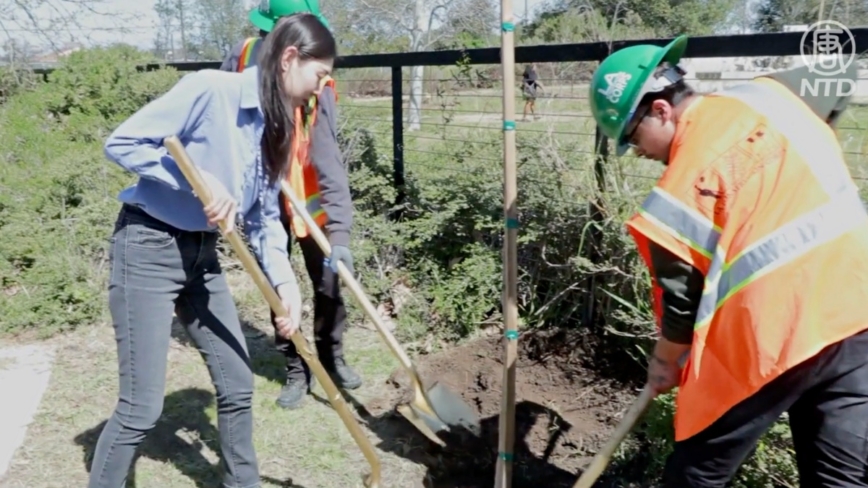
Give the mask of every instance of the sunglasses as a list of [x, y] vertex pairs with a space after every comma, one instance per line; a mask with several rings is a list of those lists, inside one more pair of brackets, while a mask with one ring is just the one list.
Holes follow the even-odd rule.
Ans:
[[626, 125], [624, 134], [622, 137], [622, 141], [626, 144], [632, 147], [636, 147], [637, 145], [635, 139], [635, 133], [640, 123], [650, 112], [650, 105], [638, 108], [634, 115]]

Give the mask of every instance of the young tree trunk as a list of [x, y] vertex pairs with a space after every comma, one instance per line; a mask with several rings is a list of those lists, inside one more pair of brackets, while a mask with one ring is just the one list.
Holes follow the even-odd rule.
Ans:
[[[407, 129], [411, 131], [421, 130], [423, 88], [424, 70], [424, 66], [415, 66], [411, 68], [410, 85], [408, 122]], [[415, 27], [411, 35], [411, 51], [416, 52], [424, 51], [425, 46], [425, 40], [428, 28], [428, 16], [425, 10], [424, 0], [415, 0]]]

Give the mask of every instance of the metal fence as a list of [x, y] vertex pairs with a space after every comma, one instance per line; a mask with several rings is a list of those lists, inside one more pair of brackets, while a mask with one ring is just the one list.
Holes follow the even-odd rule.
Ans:
[[[612, 248], [602, 230], [607, 220], [621, 221], [640, 204], [664, 168], [660, 164], [628, 156], [617, 158], [609, 154], [610, 143], [597, 131], [588, 109], [588, 80], [599, 62], [615, 50], [642, 42], [665, 46], [669, 39], [516, 48], [516, 63], [535, 63], [545, 89], [535, 102], [534, 111], [523, 121], [525, 103], [516, 89], [516, 142], [518, 151], [520, 207], [523, 223], [548, 210], [531, 202], [535, 193], [543, 193], [552, 206], [571, 207], [580, 201], [588, 203], [583, 215], [599, 225], [588, 225], [578, 254], [588, 261], [581, 273], [570, 274], [562, 269], [573, 258], [566, 254], [547, 253], [541, 240], [520, 245], [519, 258], [524, 295], [548, 298], [536, 300], [536, 307], [543, 308], [572, 287], [581, 290], [567, 299], [580, 303], [575, 319], [585, 324], [600, 323], [611, 306], [608, 297], [599, 291], [611, 287], [603, 261]], [[405, 181], [426, 178], [442, 184], [456, 184], [477, 176], [486, 161], [494, 184], [502, 185], [498, 171], [502, 163], [502, 82], [499, 48], [488, 49], [356, 56], [339, 60], [337, 76], [345, 94], [339, 106], [345, 123], [363, 127], [381, 141], [381, 150], [392, 158], [394, 185], [403, 190]], [[803, 33], [691, 37], [685, 56], [689, 83], [700, 92], [714, 91], [757, 76], [800, 56]], [[868, 193], [868, 109], [857, 95], [837, 128], [855, 181]], [[414, 109], [409, 97], [411, 66], [425, 66], [421, 103]], [[852, 29], [858, 53], [868, 51], [868, 28]], [[728, 70], [710, 66], [709, 58], [736, 58], [740, 65]], [[868, 87], [868, 69], [860, 72], [861, 87]], [[510, 82], [521, 83], [520, 70]], [[558, 232], [557, 226], [544, 228], [543, 232]], [[547, 178], [556, 173], [556, 181]]]
[[[403, 186], [406, 160], [424, 151], [412, 142], [428, 139], [447, 126], [460, 130], [501, 130], [500, 48], [477, 49], [357, 55], [337, 58], [336, 69], [342, 95], [341, 113], [350, 120], [361, 122], [386, 123], [390, 126], [395, 186]], [[529, 140], [544, 134], [595, 139], [594, 127], [588, 124], [590, 115], [587, 109], [587, 82], [596, 64], [613, 51], [636, 44], [664, 45], [672, 39], [652, 39], [623, 41], [517, 47], [515, 57], [517, 65], [537, 63], [541, 74], [540, 81], [549, 86], [536, 103], [536, 119], [516, 130]], [[775, 64], [775, 58], [799, 57], [804, 36], [801, 32], [691, 37], [684, 61], [714, 58], [740, 58], [753, 66]], [[863, 101], [857, 97], [850, 114], [840, 128], [846, 151], [855, 171], [854, 177], [864, 181], [868, 178], [868, 165], [862, 166], [868, 156], [868, 149], [863, 132], [868, 128], [868, 112], [863, 113]], [[770, 68], [754, 70], [704, 73], [697, 69], [698, 77], [687, 78], [704, 93], [755, 76]], [[426, 67], [423, 83], [422, 117], [417, 126], [408, 129], [410, 66]], [[183, 72], [218, 68], [221, 62], [176, 62], [145, 65], [143, 70], [153, 70], [168, 66]], [[856, 53], [868, 52], [868, 27], [851, 29]], [[607, 147], [598, 140], [596, 144], [586, 144], [590, 151], [608, 157]], [[868, 83], [868, 64], [860, 72], [860, 83]], [[37, 73], [47, 75], [53, 69], [36, 69]], [[454, 142], [479, 143], [455, 137]], [[632, 175], [642, 179], [649, 175]], [[519, 99], [517, 112], [523, 105]], [[596, 173], [605, 174], [602, 167]]]
[[[578, 202], [585, 206], [583, 213], [591, 224], [581, 231], [588, 241], [579, 245], [585, 271], [564, 277], [563, 262], [575, 258], [576, 252], [547, 255], [546, 239], [538, 239], [519, 249], [519, 265], [527, 295], [536, 297], [539, 308], [565, 296], [579, 303], [575, 320], [590, 324], [600, 317], [597, 282], [606, 272], [598, 272], [605, 238], [601, 233], [607, 219], [616, 221], [635, 209], [662, 171], [661, 165], [628, 156], [610, 157], [608, 141], [597, 131], [587, 107], [588, 81], [597, 64], [614, 50], [641, 43], [664, 45], [671, 39], [644, 40], [516, 47], [515, 58], [519, 68], [510, 83], [520, 83], [522, 66], [534, 62], [544, 89], [525, 120], [521, 90], [516, 90], [516, 132], [519, 172], [519, 205], [524, 223], [528, 215], [542, 219], [552, 206], [576, 208]], [[468, 50], [360, 55], [339, 58], [336, 63], [339, 97], [340, 122], [370, 135], [379, 158], [391, 161], [391, 176], [400, 202], [410, 182], [425, 178], [437, 185], [460, 185], [473, 179], [480, 187], [466, 190], [484, 192], [489, 185], [500, 195], [502, 182], [502, 82], [499, 47]], [[803, 32], [697, 37], [690, 38], [685, 56], [689, 82], [701, 92], [713, 91], [754, 77], [801, 54]], [[868, 108], [857, 95], [837, 128], [852, 174], [864, 191], [868, 191]], [[220, 66], [217, 62], [151, 64], [142, 68], [149, 71], [168, 65], [185, 72]], [[868, 28], [851, 29], [857, 54], [868, 51]], [[410, 100], [412, 69], [424, 66], [424, 75], [416, 83], [422, 94], [418, 100]], [[704, 66], [709, 58], [734, 58], [732, 69]], [[868, 70], [861, 70], [860, 85], [868, 88]], [[558, 227], [538, 228], [538, 232], [558, 233]], [[547, 206], [533, 203], [534, 198], [547, 199]], [[495, 241], [485, 243], [492, 249], [499, 247]], [[534, 231], [523, 224], [523, 235]], [[499, 206], [493, 219], [501, 219]]]

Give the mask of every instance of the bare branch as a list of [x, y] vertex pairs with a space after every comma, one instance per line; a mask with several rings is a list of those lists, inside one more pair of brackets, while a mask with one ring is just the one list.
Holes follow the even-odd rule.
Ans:
[[394, 20], [404, 31], [411, 31], [414, 25], [412, 3], [408, 1], [391, 2], [387, 0], [360, 0], [362, 5], [372, 14], [379, 16], [384, 16]]
[[[103, 0], [0, 0], [0, 20], [3, 24], [3, 32], [10, 38], [23, 37], [19, 35], [12, 36], [12, 31], [25, 32], [56, 51], [60, 49], [59, 43], [66, 41], [90, 41], [92, 32], [99, 30], [116, 30], [121, 33], [128, 32], [125, 26], [129, 24], [130, 16], [105, 11], [99, 8], [103, 5]], [[102, 29], [90, 28], [82, 22], [87, 16], [91, 19], [105, 17], [99, 19]]]

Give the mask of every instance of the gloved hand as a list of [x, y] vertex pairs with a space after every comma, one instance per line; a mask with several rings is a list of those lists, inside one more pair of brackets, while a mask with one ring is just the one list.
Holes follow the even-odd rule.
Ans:
[[353, 261], [352, 255], [349, 248], [345, 246], [338, 245], [331, 248], [331, 257], [326, 259], [326, 263], [332, 271], [332, 272], [337, 273], [338, 269], [337, 265], [339, 261], [344, 263], [352, 275], [354, 274]]

